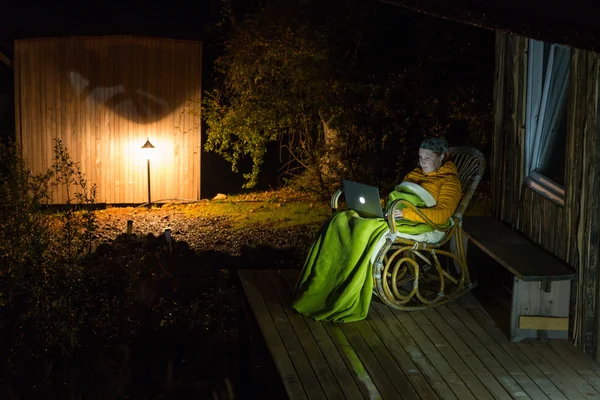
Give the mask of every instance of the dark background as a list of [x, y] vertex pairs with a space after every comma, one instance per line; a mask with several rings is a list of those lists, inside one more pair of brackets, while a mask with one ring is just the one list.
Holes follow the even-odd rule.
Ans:
[[[478, 90], [478, 100], [488, 108], [491, 103], [494, 64], [494, 35], [492, 31], [419, 13], [396, 5], [374, 0], [360, 2], [351, 1], [315, 2], [314, 17], [324, 19], [347, 12], [364, 16], [348, 28], [362, 31], [360, 57], [353, 72], [359, 78], [372, 79], [400, 71], [417, 63], [436, 66], [437, 71], [424, 71], [427, 76], [425, 89], [432, 93], [447, 90], [448, 82], [452, 81], [454, 85], [474, 85]], [[0, 22], [0, 51], [12, 59], [12, 45], [14, 40], [42, 37], [128, 34], [135, 35], [203, 41], [203, 91], [211, 89], [217, 83], [213, 63], [222, 48], [224, 30], [216, 25], [224, 20], [222, 0], [203, 0], [192, 2], [138, 2], [128, 1], [56, 2], [8, 2], [1, 6], [3, 16]], [[229, 164], [216, 154], [204, 152], [202, 156], [202, 198], [209, 198], [218, 193], [236, 193], [242, 191], [242, 175], [231, 172]], [[14, 135], [14, 86], [12, 70], [0, 62], [0, 135], [5, 139]], [[269, 150], [257, 189], [267, 189], [279, 184], [279, 160], [278, 145], [273, 145]], [[260, 5], [259, 1], [233, 0], [231, 4], [236, 18], [242, 18]], [[452, 144], [462, 144], [465, 128], [456, 123], [449, 133]], [[429, 7], [442, 2], [419, 2], [420, 6]], [[202, 131], [204, 144], [206, 129], [204, 125]]]

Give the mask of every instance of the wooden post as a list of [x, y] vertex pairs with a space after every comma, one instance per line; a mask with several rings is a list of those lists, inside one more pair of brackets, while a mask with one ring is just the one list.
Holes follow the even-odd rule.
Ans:
[[168, 244], [170, 254], [172, 251], [172, 243], [171, 245], [172, 240], [171, 233], [171, 229], [169, 228], [165, 228], [164, 232], [165, 234], [165, 238]]
[[148, 208], [151, 208], [151, 193], [150, 174], [150, 160], [148, 157], [147, 162], [147, 170], [148, 188]]

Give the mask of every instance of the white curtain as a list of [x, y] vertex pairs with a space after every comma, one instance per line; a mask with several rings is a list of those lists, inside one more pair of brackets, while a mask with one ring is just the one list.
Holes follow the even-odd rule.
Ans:
[[534, 170], [540, 168], [548, 158], [557, 130], [564, 115], [566, 105], [570, 57], [570, 48], [530, 39], [528, 54], [527, 110], [526, 121], [526, 145], [525, 154], [526, 172], [527, 176]]

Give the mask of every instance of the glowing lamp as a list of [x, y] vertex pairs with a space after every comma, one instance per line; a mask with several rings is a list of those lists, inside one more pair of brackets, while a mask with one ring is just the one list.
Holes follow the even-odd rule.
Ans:
[[147, 168], [148, 190], [148, 206], [150, 209], [151, 205], [151, 194], [150, 171], [150, 159], [154, 151], [155, 146], [153, 146], [149, 140], [149, 138], [148, 137], [146, 143], [142, 146], [143, 152], [147, 160]]
[[144, 156], [148, 159], [150, 159], [152, 156], [153, 155], [155, 146], [147, 139], [147, 140], [143, 146], [142, 147]]

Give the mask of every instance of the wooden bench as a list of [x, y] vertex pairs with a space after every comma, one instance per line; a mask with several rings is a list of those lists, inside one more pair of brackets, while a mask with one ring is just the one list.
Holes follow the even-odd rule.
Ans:
[[[528, 338], [536, 338], [541, 335], [556, 339], [568, 339], [571, 281], [576, 279], [576, 271], [523, 236], [491, 217], [463, 217], [463, 229], [470, 242], [475, 245], [513, 275], [511, 295], [509, 336], [511, 340], [516, 342]], [[480, 268], [479, 275], [486, 274]], [[477, 264], [470, 267], [478, 268]]]

